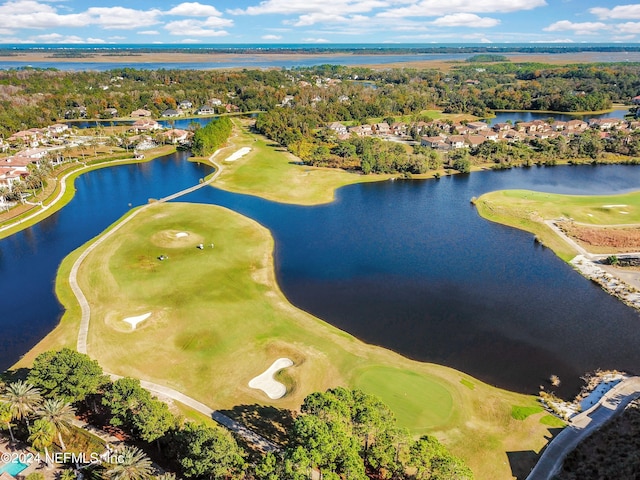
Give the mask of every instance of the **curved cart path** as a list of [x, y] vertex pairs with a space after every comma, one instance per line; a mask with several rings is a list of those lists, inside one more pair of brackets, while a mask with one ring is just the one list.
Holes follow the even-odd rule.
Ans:
[[[80, 267], [89, 254], [93, 252], [96, 248], [144, 210], [157, 203], [170, 201], [192, 192], [212, 183], [221, 174], [222, 166], [214, 161], [215, 156], [219, 153], [219, 149], [208, 159], [216, 169], [215, 173], [208, 180], [186, 189], [163, 198], [151, 204], [144, 205], [133, 212], [114, 227], [104, 234], [84, 251], [73, 264], [69, 277], [70, 286], [81, 307], [81, 319], [76, 348], [81, 353], [87, 354], [87, 343], [91, 310], [88, 302], [77, 281], [77, 275]], [[247, 442], [266, 452], [279, 450], [278, 446], [263, 437], [252, 431], [242, 424], [209, 407], [195, 399], [169, 387], [141, 380], [141, 386], [154, 394], [180, 402], [209, 417], [241, 437]], [[105, 372], [114, 379], [122, 377]]]
[[548, 444], [540, 458], [528, 476], [526, 480], [549, 480], [559, 471], [565, 458], [579, 443], [616, 416], [620, 414], [629, 403], [640, 396], [640, 377], [631, 377], [622, 381], [603, 396], [598, 403], [589, 409], [573, 417], [569, 425]]

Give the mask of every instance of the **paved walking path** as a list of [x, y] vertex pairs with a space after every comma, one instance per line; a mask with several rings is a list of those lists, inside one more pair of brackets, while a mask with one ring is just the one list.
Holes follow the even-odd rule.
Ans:
[[[69, 277], [70, 286], [81, 307], [81, 319], [76, 348], [81, 353], [87, 354], [88, 349], [87, 344], [91, 311], [89, 304], [77, 281], [77, 275], [80, 267], [89, 254], [140, 213], [156, 203], [168, 202], [192, 192], [212, 183], [221, 174], [222, 166], [213, 160], [220, 151], [219, 149], [208, 159], [217, 170], [207, 181], [160, 199], [156, 202], [142, 206], [125, 218], [113, 228], [104, 234], [84, 251], [73, 264]], [[209, 417], [238, 435], [251, 444], [266, 452], [279, 450], [278, 446], [244, 426], [240, 423], [214, 410], [202, 403], [174, 389], [147, 381], [141, 380], [141, 386], [152, 393], [180, 402]], [[117, 375], [106, 373], [115, 379], [122, 378]]]
[[547, 445], [542, 455], [533, 469], [528, 476], [526, 480], [549, 480], [559, 471], [565, 458], [579, 443], [616, 416], [620, 414], [629, 403], [640, 396], [640, 377], [630, 377], [621, 382], [604, 395], [596, 405], [572, 418], [569, 425]]

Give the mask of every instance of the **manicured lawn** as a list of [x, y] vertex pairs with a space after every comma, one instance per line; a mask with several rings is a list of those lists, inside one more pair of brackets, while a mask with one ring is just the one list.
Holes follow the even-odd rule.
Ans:
[[[358, 183], [385, 180], [393, 175], [363, 175], [338, 169], [312, 167], [299, 164], [300, 159], [289, 153], [284, 149], [263, 136], [250, 132], [247, 121], [234, 120], [238, 134], [232, 138], [232, 145], [217, 156], [216, 161], [221, 161], [224, 169], [219, 179], [214, 183], [215, 187], [239, 193], [254, 195], [278, 202], [308, 205], [327, 203], [334, 199], [335, 190], [343, 186]], [[227, 162], [223, 160], [242, 147], [251, 147], [251, 152], [240, 159], [232, 162]]]
[[609, 195], [585, 196], [550, 194], [525, 190], [505, 190], [484, 194], [477, 200], [476, 205], [481, 216], [490, 220], [531, 232], [539, 237], [545, 245], [552, 249], [563, 259], [569, 260], [575, 256], [576, 252], [553, 232], [543, 221], [561, 218], [573, 219], [577, 222], [595, 225], [640, 224], [640, 191], [619, 195]]
[[[92, 308], [88, 352], [108, 371], [168, 385], [220, 410], [263, 404], [296, 410], [307, 394], [340, 385], [356, 387], [379, 396], [392, 407], [401, 424], [417, 435], [431, 432], [467, 461], [478, 478], [512, 478], [505, 451], [541, 450], [548, 429], [536, 419], [514, 420], [511, 416], [511, 405], [536, 406], [535, 398], [496, 389], [451, 368], [411, 361], [385, 349], [368, 345], [292, 306], [278, 289], [273, 270], [273, 240], [267, 229], [238, 214], [216, 206], [173, 203], [151, 205], [92, 252], [81, 266], [78, 280]], [[27, 365], [36, 353], [49, 349], [75, 345], [80, 311], [68, 288], [69, 269], [82, 248], [65, 259], [59, 271], [56, 290], [67, 311], [59, 326], [19, 363]], [[250, 389], [246, 383], [280, 357], [289, 357], [295, 364], [280, 375], [289, 387], [286, 397], [272, 401], [260, 391]], [[151, 316], [133, 330], [123, 319], [151, 312]]]
[[425, 434], [449, 423], [454, 410], [453, 399], [450, 386], [434, 377], [421, 375], [413, 370], [396, 368], [384, 366], [373, 366], [361, 371], [355, 378], [355, 386], [363, 391], [374, 392], [394, 411], [399, 425], [415, 432]]

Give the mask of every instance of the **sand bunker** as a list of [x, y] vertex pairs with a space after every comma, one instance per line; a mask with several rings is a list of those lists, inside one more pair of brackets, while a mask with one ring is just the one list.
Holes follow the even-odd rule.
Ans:
[[132, 326], [132, 330], [135, 330], [138, 324], [151, 316], [151, 312], [148, 312], [148, 313], [137, 316], [125, 318], [123, 321], [128, 323]]
[[225, 159], [225, 161], [230, 162], [235, 161], [241, 158], [247, 154], [251, 151], [251, 147], [243, 147], [237, 151], [232, 154], [232, 155]]
[[603, 205], [602, 208], [615, 208], [626, 207], [629, 205], [623, 204], [610, 204], [608, 205]]
[[[165, 230], [161, 230], [153, 234], [150, 239], [153, 244], [159, 247], [168, 248], [187, 248], [192, 247], [204, 242], [204, 238], [200, 235], [192, 231], [174, 230], [169, 229]], [[158, 254], [163, 253], [168, 253], [166, 252], [158, 252]]]
[[263, 373], [253, 378], [248, 384], [250, 388], [259, 389], [266, 393], [269, 398], [274, 399], [282, 398], [286, 393], [286, 386], [274, 379], [274, 375], [281, 369], [289, 367], [293, 365], [293, 361], [287, 358], [279, 358]]

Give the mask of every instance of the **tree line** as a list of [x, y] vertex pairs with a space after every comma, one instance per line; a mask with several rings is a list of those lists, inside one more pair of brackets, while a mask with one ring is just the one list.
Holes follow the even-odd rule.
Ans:
[[[24, 379], [14, 380], [0, 385], [0, 428], [8, 431], [11, 438], [27, 442], [37, 451], [49, 454], [54, 451], [76, 451], [72, 431], [79, 411], [86, 420], [116, 428], [128, 438], [126, 446], [106, 451], [119, 454], [117, 463], [108, 459], [83, 469], [83, 477], [116, 480], [175, 480], [175, 474], [158, 474], [149, 457], [154, 452], [164, 468], [190, 479], [300, 480], [311, 478], [312, 472], [320, 473], [325, 480], [408, 479], [472, 480], [473, 475], [463, 461], [453, 455], [433, 437], [424, 436], [415, 441], [404, 429], [397, 427], [392, 411], [377, 398], [361, 391], [338, 388], [308, 395], [287, 434], [287, 443], [279, 453], [247, 452], [226, 429], [185, 420], [171, 412], [167, 404], [151, 396], [136, 379], [122, 378], [112, 381], [103, 372], [98, 363], [85, 355], [66, 348], [40, 354]], [[61, 478], [71, 480], [76, 479], [77, 471], [67, 468]]]
[[231, 120], [227, 117], [220, 117], [219, 119], [210, 122], [205, 126], [196, 130], [193, 137], [191, 149], [195, 156], [209, 156], [227, 141], [231, 133], [233, 126]]

